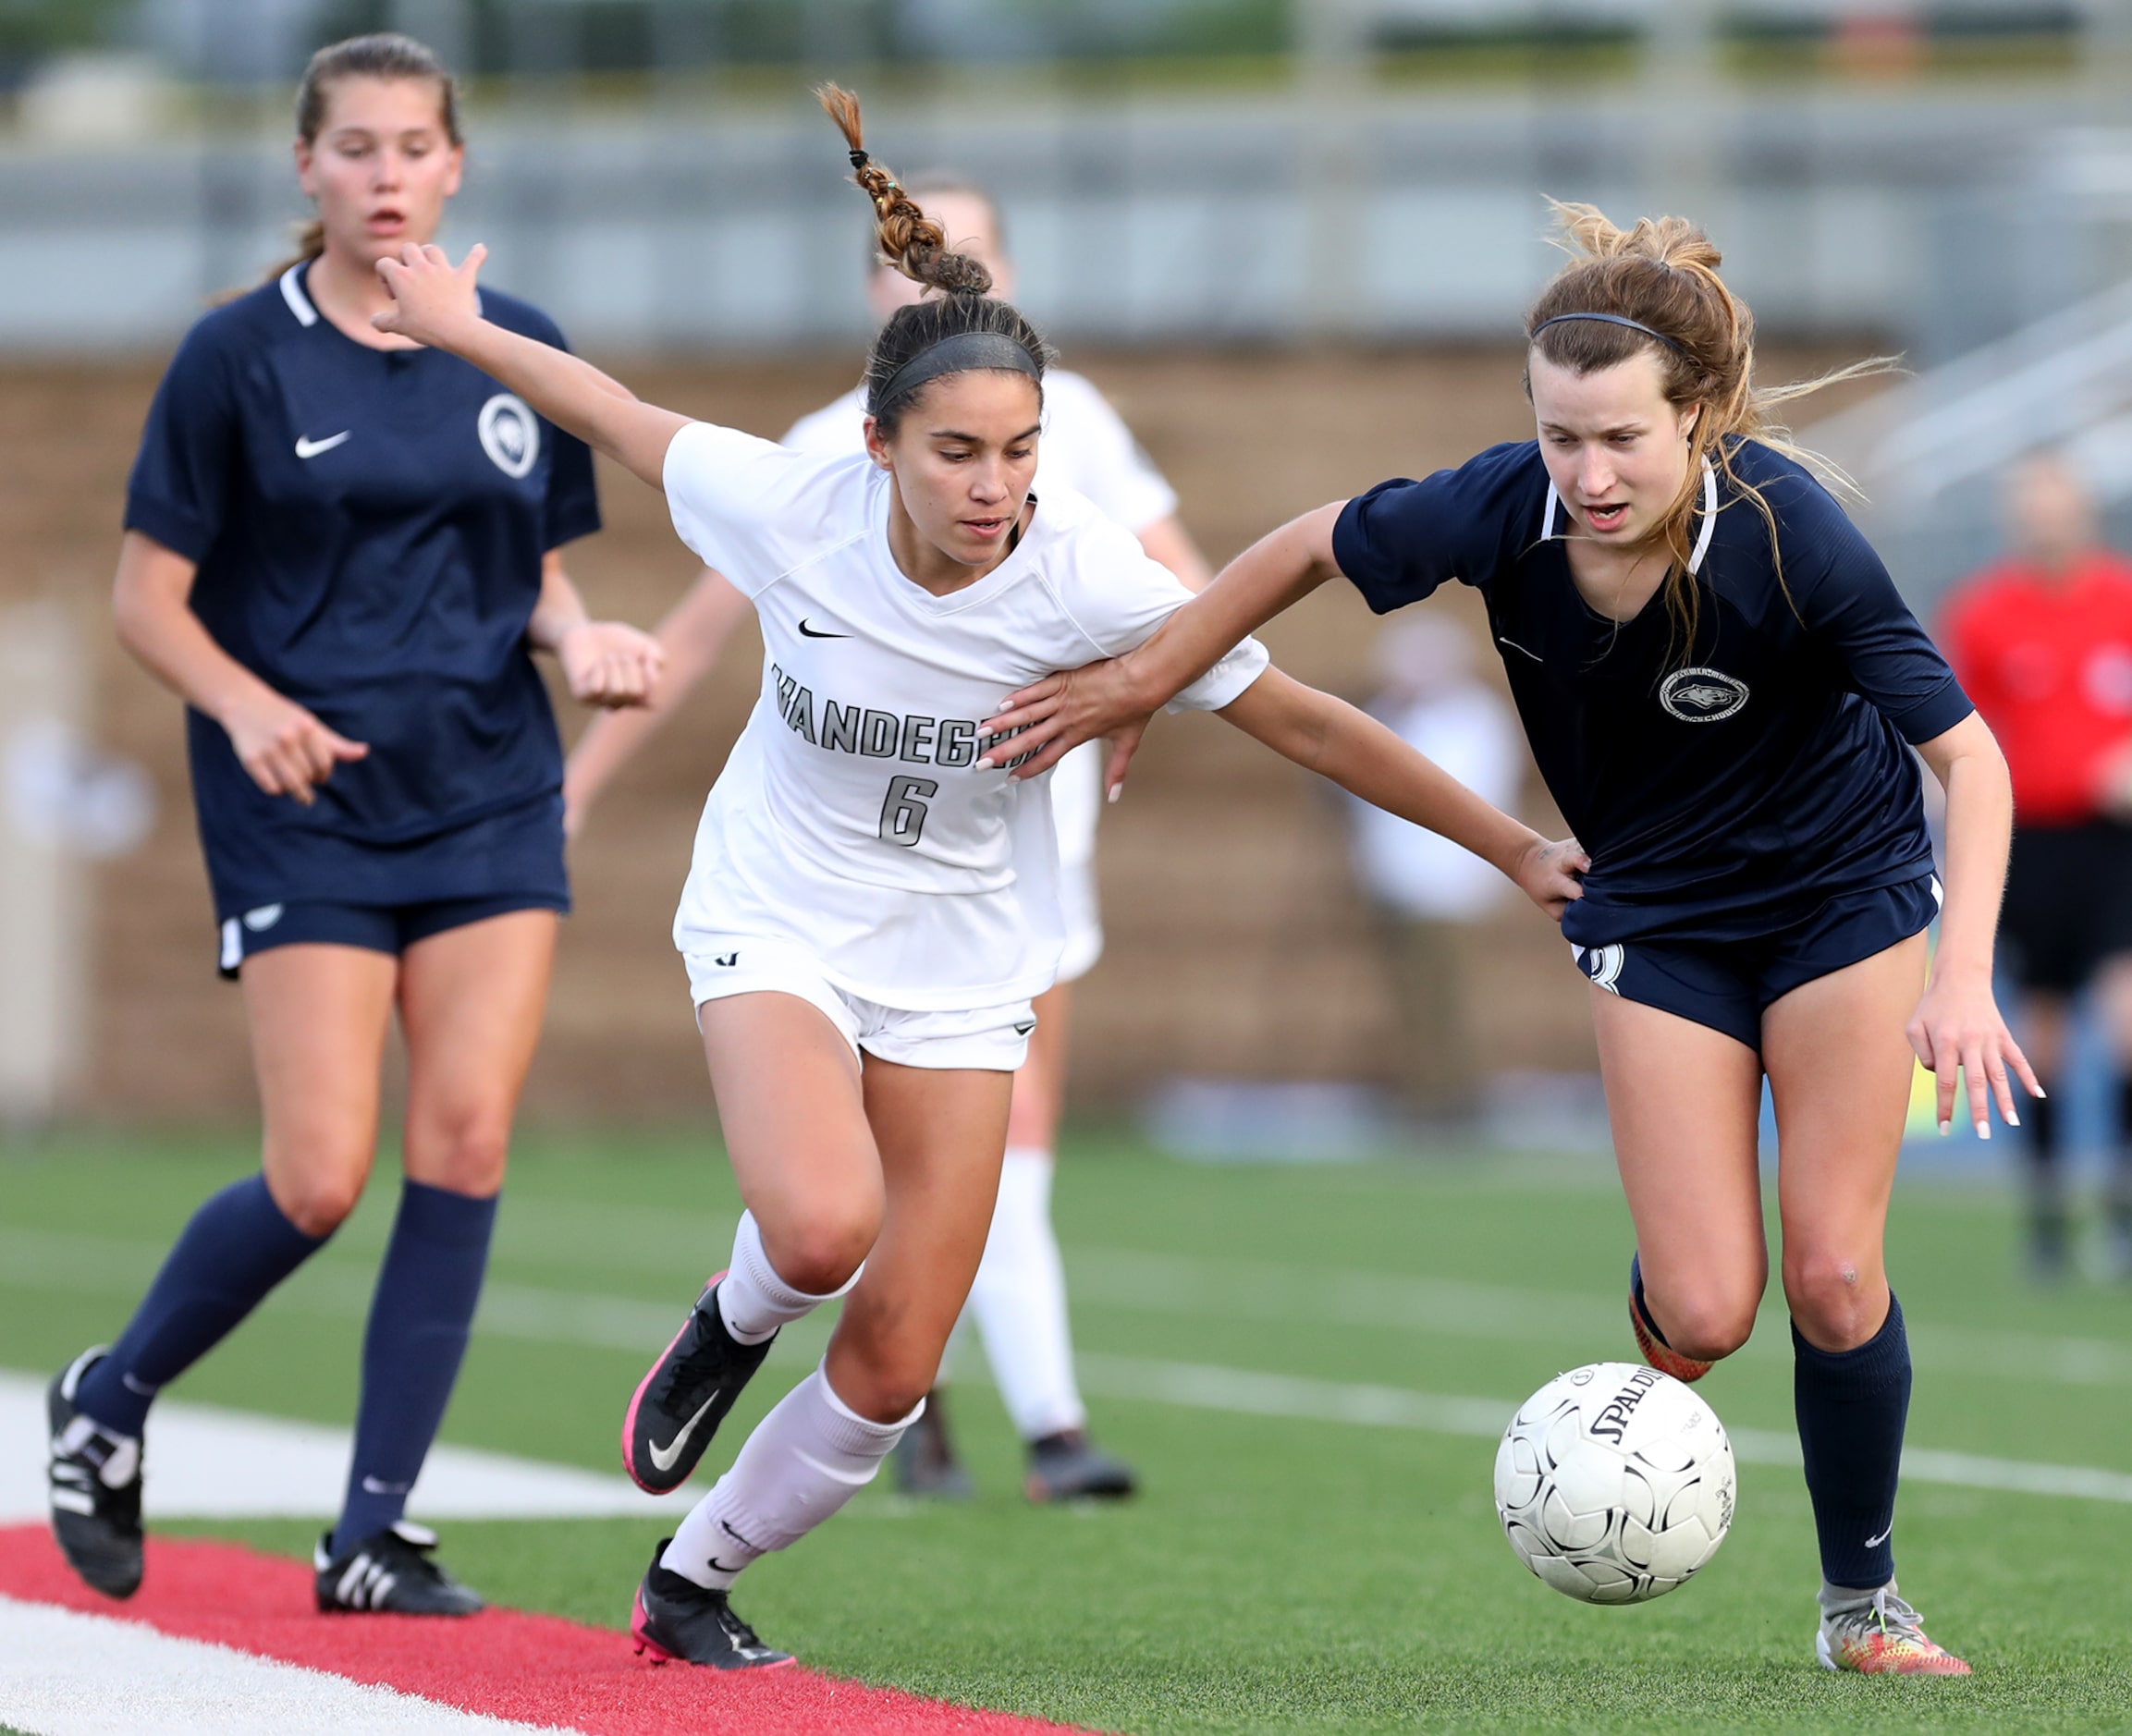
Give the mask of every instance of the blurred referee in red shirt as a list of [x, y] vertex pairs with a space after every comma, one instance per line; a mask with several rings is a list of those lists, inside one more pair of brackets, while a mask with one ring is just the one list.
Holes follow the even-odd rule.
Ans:
[[[2099, 544], [2095, 507], [2084, 483], [2060, 455], [2028, 458], [2009, 478], [2010, 556], [1960, 586], [1949, 607], [1945, 649], [1961, 682], [1995, 734], [2011, 765], [2016, 817], [2001, 928], [2003, 952], [2023, 992], [2023, 1043], [2045, 1085], [2054, 1090], [2063, 1074], [2070, 1000], [2092, 983], [2115, 1065], [2118, 1126], [2108, 1205], [2108, 1255], [2115, 1277], [2132, 1280], [2132, 563]], [[2059, 1145], [2062, 1125], [2058, 1100], [2037, 1099], [2027, 1109], [2032, 1268], [2040, 1278], [2060, 1277], [2067, 1265], [2067, 1215]]]

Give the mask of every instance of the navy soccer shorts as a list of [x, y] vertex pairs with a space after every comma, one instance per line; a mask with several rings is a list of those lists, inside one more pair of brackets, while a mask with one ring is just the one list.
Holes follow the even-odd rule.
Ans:
[[1578, 966], [1598, 988], [1719, 1031], [1759, 1053], [1762, 1016], [1772, 1003], [1797, 987], [1881, 952], [1926, 929], [1937, 914], [1942, 892], [1936, 876], [1928, 875], [1898, 886], [1832, 896], [1807, 918], [1788, 927], [1740, 938], [1681, 940], [1659, 936], [1599, 947], [1571, 947]]
[[225, 920], [219, 926], [218, 971], [225, 979], [236, 980], [246, 958], [276, 947], [306, 943], [347, 946], [398, 957], [415, 943], [448, 930], [521, 910], [569, 911], [569, 899], [548, 891], [427, 900], [386, 907], [321, 901], [266, 904]]

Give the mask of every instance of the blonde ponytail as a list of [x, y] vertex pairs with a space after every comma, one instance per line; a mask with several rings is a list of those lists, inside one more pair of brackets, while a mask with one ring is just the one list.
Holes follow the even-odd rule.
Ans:
[[[1659, 364], [1664, 396], [1677, 410], [1697, 409], [1684, 480], [1659, 526], [1671, 560], [1662, 593], [1678, 655], [1692, 655], [1699, 618], [1700, 589], [1688, 568], [1705, 462], [1722, 474], [1736, 495], [1752, 502], [1767, 524], [1782, 583], [1775, 516], [1760, 491], [1737, 474], [1733, 459], [1740, 441], [1753, 439], [1809, 466], [1838, 490], [1856, 493], [1840, 470], [1793, 442], [1775, 408], [1833, 383], [1890, 372], [1893, 360], [1877, 357], [1780, 388], [1759, 388], [1753, 381], [1755, 326], [1752, 312], [1719, 275], [1723, 256], [1705, 234], [1681, 216], [1640, 219], [1621, 228], [1592, 205], [1551, 201], [1556, 245], [1571, 257], [1527, 311], [1525, 328], [1531, 349], [1549, 362], [1580, 376], [1617, 365], [1639, 353], [1650, 353]], [[1580, 313], [1610, 316], [1599, 321], [1562, 317]]]

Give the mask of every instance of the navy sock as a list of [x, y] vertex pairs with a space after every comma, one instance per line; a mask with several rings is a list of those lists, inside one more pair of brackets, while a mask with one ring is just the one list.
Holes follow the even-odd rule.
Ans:
[[464, 1352], [484, 1272], [497, 1199], [477, 1199], [410, 1180], [406, 1182], [389, 1243], [380, 1269], [364, 1341], [361, 1396], [347, 1498], [331, 1546], [335, 1554], [397, 1522], [444, 1415]]
[[153, 1394], [213, 1348], [326, 1239], [306, 1236], [279, 1210], [260, 1174], [224, 1188], [202, 1204], [189, 1221], [132, 1318], [109, 1352], [79, 1384], [77, 1406], [104, 1427], [126, 1436], [140, 1436]]
[[1824, 1580], [1836, 1586], [1869, 1590], [1887, 1583], [1895, 1575], [1891, 1540], [1902, 1446], [1913, 1378], [1901, 1307], [1891, 1292], [1888, 1318], [1872, 1339], [1846, 1352], [1827, 1352], [1811, 1346], [1794, 1326], [1795, 1410], [1807, 1486], [1815, 1514]]
[[1645, 1327], [1659, 1343], [1669, 1349], [1673, 1348], [1652, 1315], [1646, 1302], [1640, 1270], [1640, 1252], [1632, 1253], [1631, 1274], [1631, 1296], [1634, 1308]]

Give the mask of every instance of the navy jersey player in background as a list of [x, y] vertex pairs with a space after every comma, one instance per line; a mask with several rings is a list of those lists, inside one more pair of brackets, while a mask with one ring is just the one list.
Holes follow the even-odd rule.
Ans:
[[[481, 1602], [440, 1569], [402, 1511], [455, 1382], [482, 1280], [513, 1115], [542, 1019], [559, 913], [566, 910], [559, 737], [533, 649], [554, 652], [574, 696], [597, 704], [643, 703], [657, 677], [656, 644], [631, 628], [589, 621], [556, 550], [599, 527], [590, 454], [468, 363], [374, 330], [378, 255], [432, 234], [460, 175], [462, 145], [452, 79], [427, 50], [403, 37], [373, 35], [319, 51], [298, 96], [297, 167], [318, 213], [300, 260], [193, 326], [157, 392], [129, 485], [115, 605], [121, 641], [186, 703], [190, 765], [225, 972], [241, 981], [263, 1109], [263, 1168], [202, 1204], [116, 1343], [83, 1353], [53, 1383], [51, 1499], [59, 1544], [90, 1585], [126, 1597], [141, 1578], [141, 1472], [144, 1421], [153, 1395], [220, 1340], [338, 1227], [364, 1189], [378, 1131], [382, 1048], [397, 1009], [409, 1055], [403, 1192], [369, 1318], [348, 1501], [316, 1559], [320, 1608], [459, 1615]], [[489, 291], [489, 318], [552, 344], [561, 336], [538, 310]]]
[[[1420, 482], [1397, 481], [1293, 520], [1248, 551], [1135, 653], [1022, 690], [987, 728], [1021, 722], [1050, 745], [1024, 768], [1032, 776], [1081, 739], [1117, 734], [1113, 785], [1150, 712], [1228, 646], [1322, 582], [1344, 573], [1379, 613], [1417, 602], [1453, 580], [1479, 588], [1536, 761], [1590, 862], [1562, 926], [1588, 978], [1618, 1164], [1637, 1233], [1629, 1308], [1637, 1343], [1653, 1365], [1691, 1380], [1746, 1341], [1768, 1276], [1756, 1146], [1762, 1078], [1772, 1091], [1779, 1128], [1783, 1285], [1793, 1322], [1797, 1420], [1824, 1567], [1817, 1657], [1831, 1669], [1966, 1675], [1896, 1594], [1890, 1533], [1912, 1370], [1900, 1312], [1882, 1268], [1884, 1226], [1917, 1055], [1937, 1072], [1942, 1130], [1951, 1122], [1960, 1070], [1979, 1133], [1988, 1133], [1989, 1096], [2015, 1121], [2008, 1069], [2038, 1089], [1991, 995], [1991, 948], [2012, 814], [2007, 766], [1989, 731], [1835, 500], [1786, 450], [1752, 370], [1752, 316], [1717, 275], [1718, 251], [1678, 218], [1618, 229], [1591, 209], [1561, 207], [1568, 263], [1530, 310], [1527, 384], [1539, 434]], [[1913, 747], [1947, 790], [1946, 907], [1929, 978], [1926, 931], [1939, 902]]]

